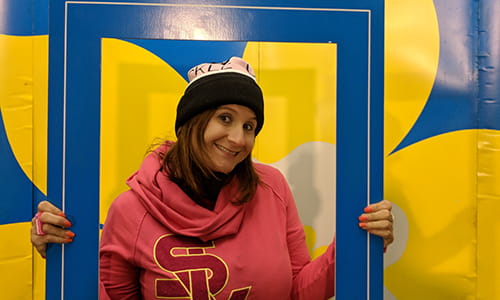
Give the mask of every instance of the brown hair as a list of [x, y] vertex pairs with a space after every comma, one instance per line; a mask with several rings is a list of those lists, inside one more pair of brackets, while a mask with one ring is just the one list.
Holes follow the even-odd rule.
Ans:
[[[209, 109], [195, 116], [188, 121], [177, 130], [177, 142], [173, 144], [162, 160], [163, 169], [166, 171], [170, 179], [176, 183], [180, 182], [197, 196], [201, 196], [205, 194], [207, 178], [218, 178], [214, 171], [208, 168], [210, 158], [206, 156], [207, 150], [204, 141], [204, 133], [208, 123], [215, 113], [216, 109]], [[251, 200], [255, 194], [257, 187], [260, 182], [259, 176], [256, 172], [252, 160], [250, 153], [243, 161], [236, 165], [229, 175], [229, 181], [233, 176], [237, 177], [239, 184], [238, 192], [239, 192], [238, 198], [232, 202], [235, 204], [242, 204]]]

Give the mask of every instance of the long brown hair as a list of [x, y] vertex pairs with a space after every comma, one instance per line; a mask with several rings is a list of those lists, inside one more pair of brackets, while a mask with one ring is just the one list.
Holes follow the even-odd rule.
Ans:
[[[173, 144], [164, 157], [162, 162], [163, 168], [167, 173], [170, 179], [176, 182], [180, 182], [198, 196], [204, 195], [207, 187], [207, 179], [212, 178], [217, 179], [218, 177], [208, 166], [210, 162], [210, 158], [206, 156], [207, 150], [204, 141], [204, 133], [208, 123], [215, 113], [216, 109], [210, 109], [193, 117], [178, 129], [177, 134], [177, 142]], [[242, 204], [251, 200], [254, 196], [260, 180], [253, 165], [250, 153], [243, 161], [236, 165], [229, 175], [230, 179], [235, 175], [239, 181], [238, 198], [232, 202], [235, 204]]]

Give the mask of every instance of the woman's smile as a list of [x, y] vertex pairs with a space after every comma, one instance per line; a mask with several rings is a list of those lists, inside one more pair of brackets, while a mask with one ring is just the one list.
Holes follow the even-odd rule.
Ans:
[[240, 152], [234, 151], [232, 151], [219, 144], [216, 143], [215, 146], [220, 150], [226, 153], [230, 154], [234, 156], [235, 156]]

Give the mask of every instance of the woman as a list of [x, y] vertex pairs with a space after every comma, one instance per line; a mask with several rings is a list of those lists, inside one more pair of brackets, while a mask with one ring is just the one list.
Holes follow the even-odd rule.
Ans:
[[[147, 299], [170, 298], [195, 299], [326, 299], [334, 295], [334, 243], [332, 242], [324, 254], [311, 262], [305, 241], [305, 236], [291, 192], [282, 174], [271, 166], [252, 162], [251, 154], [256, 136], [262, 128], [264, 120], [262, 91], [255, 81], [254, 69], [240, 58], [234, 57], [224, 63], [199, 65], [188, 71], [190, 82], [178, 105], [176, 124], [177, 143], [167, 141], [147, 156], [138, 171], [128, 179], [129, 190], [120, 195], [110, 207], [102, 235], [100, 254], [100, 299]], [[39, 212], [33, 220], [32, 241], [39, 252], [44, 256], [47, 243], [70, 243], [75, 234], [65, 228], [72, 226], [61, 211], [46, 201], [39, 204]], [[393, 241], [391, 206], [389, 201], [385, 200], [367, 207], [360, 217], [360, 227], [382, 237], [386, 246]]]

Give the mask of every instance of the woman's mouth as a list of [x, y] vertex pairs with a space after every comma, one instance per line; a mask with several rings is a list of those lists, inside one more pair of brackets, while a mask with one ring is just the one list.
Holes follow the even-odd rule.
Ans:
[[216, 147], [220, 150], [226, 153], [231, 154], [231, 155], [236, 156], [239, 152], [232, 151], [218, 144], [215, 144]]

